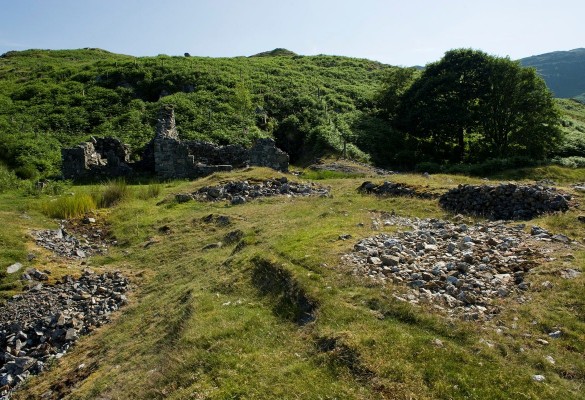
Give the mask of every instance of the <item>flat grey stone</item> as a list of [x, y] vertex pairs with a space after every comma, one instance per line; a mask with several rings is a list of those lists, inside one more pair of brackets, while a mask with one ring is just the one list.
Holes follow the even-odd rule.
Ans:
[[13, 264], [8, 267], [7, 268], [7, 273], [10, 274], [14, 273], [18, 271], [22, 268], [23, 265], [22, 264], [17, 262]]

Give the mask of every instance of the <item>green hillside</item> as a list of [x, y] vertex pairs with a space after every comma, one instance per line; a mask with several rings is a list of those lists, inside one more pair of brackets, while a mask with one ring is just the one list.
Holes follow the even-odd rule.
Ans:
[[585, 93], [585, 47], [568, 51], [559, 51], [537, 55], [521, 59], [521, 64], [525, 66], [535, 67], [539, 73], [545, 80], [548, 86], [557, 98], [569, 98], [581, 96]]
[[[185, 139], [198, 139], [222, 144], [235, 143], [247, 145], [260, 137], [275, 137], [278, 146], [289, 153], [293, 163], [301, 165], [325, 155], [340, 155], [346, 143], [348, 157], [392, 169], [411, 169], [421, 162], [431, 161], [413, 137], [393, 129], [386, 107], [396, 95], [378, 96], [385, 89], [404, 91], [404, 87], [394, 86], [391, 72], [401, 69], [369, 60], [327, 55], [302, 56], [280, 48], [250, 57], [216, 58], [163, 55], [137, 58], [89, 48], [76, 50], [32, 50], [6, 53], [0, 57], [0, 162], [23, 178], [59, 176], [60, 149], [94, 137], [115, 136], [130, 144], [136, 158], [141, 155], [141, 149], [153, 136], [158, 111], [164, 103], [174, 105], [179, 134]], [[583, 133], [578, 122], [570, 123], [581, 110], [577, 105], [560, 101], [561, 109], [567, 113], [563, 127], [568, 139], [552, 157], [585, 157]], [[416, 77], [417, 73], [405, 72], [406, 76]], [[438, 170], [426, 163], [424, 169]], [[470, 161], [482, 160], [480, 156]]]
[[[356, 134], [352, 141], [379, 160], [384, 158], [374, 153], [380, 146], [372, 146], [371, 135], [382, 135], [386, 129], [382, 121], [372, 116], [374, 95], [379, 88], [384, 72], [392, 67], [368, 60], [331, 56], [282, 56], [279, 49], [274, 50], [271, 57], [251, 57], [221, 58], [160, 56], [139, 58], [109, 53], [98, 49], [60, 51], [32, 50], [4, 54], [0, 59], [0, 134], [4, 145], [0, 145], [0, 158], [14, 167], [22, 167], [31, 162], [41, 171], [54, 168], [57, 148], [76, 143], [91, 136], [117, 136], [136, 149], [144, 145], [153, 135], [157, 112], [162, 104], [174, 104], [179, 132], [184, 139], [199, 139], [222, 143], [250, 143], [254, 138], [274, 135], [282, 148], [290, 153], [293, 161], [328, 151], [339, 151], [342, 145], [338, 125], [351, 126]], [[366, 158], [365, 154], [352, 147], [353, 156]]]

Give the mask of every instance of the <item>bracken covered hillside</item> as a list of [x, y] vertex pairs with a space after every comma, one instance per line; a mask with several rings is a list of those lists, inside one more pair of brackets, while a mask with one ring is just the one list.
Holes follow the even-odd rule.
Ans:
[[[338, 125], [350, 126], [357, 135], [353, 142], [367, 153], [375, 152], [371, 147], [371, 135], [382, 135], [389, 129], [383, 121], [372, 116], [374, 94], [379, 90], [384, 72], [392, 67], [370, 60], [331, 56], [298, 56], [291, 52], [273, 51], [270, 57], [250, 57], [222, 58], [160, 56], [139, 58], [111, 53], [98, 49], [76, 50], [33, 50], [5, 53], [0, 60], [0, 159], [14, 167], [25, 167], [30, 164], [41, 171], [54, 169], [58, 162], [58, 148], [79, 142], [91, 136], [116, 136], [136, 148], [144, 145], [152, 137], [157, 112], [162, 104], [174, 104], [179, 134], [186, 139], [202, 139], [222, 144], [231, 143], [249, 144], [258, 137], [275, 135], [280, 147], [289, 152], [295, 161], [304, 152], [314, 154], [327, 150], [340, 150], [342, 145]], [[356, 148], [350, 147], [356, 156], [365, 155]]]

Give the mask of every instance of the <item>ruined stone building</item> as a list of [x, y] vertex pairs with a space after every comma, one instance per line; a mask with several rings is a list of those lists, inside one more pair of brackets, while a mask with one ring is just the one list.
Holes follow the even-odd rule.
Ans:
[[62, 172], [65, 179], [83, 179], [104, 178], [125, 176], [131, 174], [133, 170], [130, 164], [130, 148], [117, 139], [113, 138], [92, 138], [92, 140], [67, 149], [62, 149]]
[[83, 143], [72, 148], [62, 150], [62, 168], [63, 176], [68, 179], [84, 179], [126, 176], [135, 173], [151, 173], [162, 179], [195, 178], [205, 176], [217, 171], [228, 171], [234, 168], [249, 166], [265, 166], [281, 171], [288, 171], [289, 155], [277, 148], [272, 139], [259, 139], [250, 150], [240, 145], [219, 146], [211, 143], [196, 141], [181, 141], [176, 130], [174, 112], [171, 107], [163, 107], [159, 114], [155, 136], [146, 147], [140, 162], [129, 163], [130, 153], [128, 147], [115, 138], [94, 139], [90, 142]]

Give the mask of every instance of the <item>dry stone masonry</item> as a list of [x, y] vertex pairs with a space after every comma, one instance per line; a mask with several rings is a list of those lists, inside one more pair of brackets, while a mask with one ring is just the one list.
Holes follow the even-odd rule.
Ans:
[[141, 162], [129, 163], [129, 149], [118, 140], [110, 138], [98, 139], [62, 151], [63, 167], [62, 171], [65, 178], [72, 179], [85, 179], [124, 176], [133, 173], [152, 173], [163, 179], [197, 178], [219, 171], [229, 171], [233, 168], [244, 167], [249, 165], [269, 167], [284, 172], [288, 171], [289, 155], [277, 148], [273, 139], [259, 139], [250, 150], [240, 145], [219, 146], [211, 143], [196, 141], [181, 141], [176, 128], [174, 112], [171, 107], [163, 107], [159, 114], [155, 136], [145, 148]]
[[[15, 296], [0, 308], [0, 347], [2, 351], [0, 358], [0, 377], [1, 395], [6, 395], [10, 388], [25, 380], [28, 376], [40, 373], [51, 358], [62, 356], [79, 337], [110, 321], [111, 314], [127, 303], [126, 294], [129, 284], [128, 280], [118, 272], [98, 274], [86, 270], [78, 280], [66, 275], [59, 284], [48, 286], [35, 282], [28, 291]], [[27, 276], [40, 276], [35, 271], [29, 270]]]
[[62, 149], [62, 172], [65, 179], [79, 179], [102, 178], [117, 177], [129, 175], [132, 171], [130, 164], [130, 148], [117, 139], [113, 138], [98, 138], [67, 149]]
[[202, 201], [213, 201], [228, 200], [234, 205], [246, 203], [251, 200], [263, 197], [282, 196], [292, 197], [319, 196], [325, 197], [329, 196], [329, 189], [313, 183], [301, 183], [289, 181], [285, 176], [280, 178], [270, 179], [260, 182], [236, 181], [229, 182], [222, 185], [204, 187], [193, 193], [177, 194], [174, 198], [179, 202], [183, 202], [195, 199]]
[[554, 188], [537, 185], [521, 185], [509, 183], [497, 185], [460, 185], [444, 194], [439, 200], [439, 204], [445, 209], [454, 213], [470, 214], [484, 217], [494, 220], [528, 220], [542, 214], [568, 210], [571, 196], [558, 191]]
[[494, 304], [494, 299], [520, 295], [531, 286], [524, 278], [535, 264], [535, 258], [542, 256], [530, 247], [530, 240], [537, 240], [565, 242], [566, 237], [556, 237], [538, 227], [533, 228], [530, 235], [524, 231], [524, 225], [510, 226], [503, 222], [490, 222], [471, 225], [449, 222], [436, 219], [410, 219], [389, 215], [383, 225], [409, 226], [412, 230], [391, 234], [383, 234], [363, 239], [356, 243], [353, 251], [342, 258], [343, 262], [350, 267], [353, 274], [368, 277], [380, 283], [391, 282], [411, 288], [405, 297], [398, 298], [413, 303], [430, 303], [451, 315], [471, 319], [488, 319], [499, 310]]
[[414, 197], [428, 199], [437, 198], [436, 194], [429, 192], [404, 184], [386, 181], [379, 185], [377, 185], [369, 181], [365, 181], [357, 190], [362, 193], [373, 194], [381, 196], [399, 196]]

